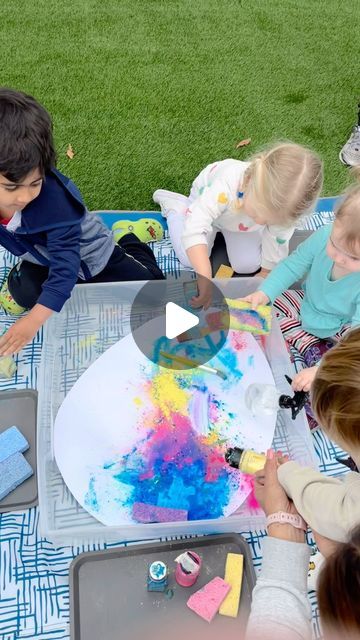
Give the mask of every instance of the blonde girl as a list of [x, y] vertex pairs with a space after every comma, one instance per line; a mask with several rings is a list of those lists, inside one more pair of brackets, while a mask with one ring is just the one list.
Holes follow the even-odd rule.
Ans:
[[[332, 343], [337, 342], [349, 328], [360, 325], [360, 185], [356, 185], [347, 191], [336, 210], [334, 223], [320, 228], [305, 241], [267, 277], [256, 292], [245, 298], [255, 308], [261, 304], [274, 303], [284, 338], [303, 355], [308, 366], [313, 364], [314, 350], [318, 352], [319, 358], [328, 347], [325, 341]], [[300, 372], [293, 380], [294, 389], [308, 391], [316, 373], [316, 364]], [[292, 284], [306, 275], [304, 291], [288, 290]]]
[[[176, 254], [183, 266], [192, 268], [201, 276], [210, 279], [212, 274], [209, 258], [217, 231], [221, 231], [225, 240], [229, 261], [235, 273], [253, 274], [261, 268], [266, 274], [283, 258], [288, 255], [288, 243], [293, 233], [296, 221], [313, 206], [321, 191], [323, 179], [323, 169], [321, 160], [314, 152], [300, 145], [289, 142], [275, 144], [255, 155], [246, 162], [228, 159], [213, 163], [204, 168], [193, 182], [189, 197], [161, 189], [154, 192], [153, 199], [161, 208], [162, 213], [167, 219], [170, 236]], [[192, 301], [194, 306], [208, 306], [210, 293], [205, 280], [199, 279], [199, 296]]]

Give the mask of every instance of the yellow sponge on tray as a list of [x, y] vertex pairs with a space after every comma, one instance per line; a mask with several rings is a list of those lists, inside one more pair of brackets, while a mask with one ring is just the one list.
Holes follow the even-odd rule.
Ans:
[[219, 613], [223, 615], [236, 618], [238, 613], [243, 575], [243, 566], [244, 558], [242, 554], [228, 553], [227, 555], [225, 569], [225, 575], [224, 579], [226, 583], [230, 585], [231, 589], [220, 606]]

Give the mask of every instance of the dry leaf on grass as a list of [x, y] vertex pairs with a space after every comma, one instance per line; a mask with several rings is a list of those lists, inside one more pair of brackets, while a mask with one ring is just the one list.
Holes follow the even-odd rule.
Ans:
[[241, 140], [239, 143], [236, 144], [236, 149], [241, 148], [241, 147], [249, 145], [251, 142], [251, 138]]
[[73, 159], [75, 154], [71, 144], [69, 144], [67, 148], [66, 154], [68, 158], [72, 160]]

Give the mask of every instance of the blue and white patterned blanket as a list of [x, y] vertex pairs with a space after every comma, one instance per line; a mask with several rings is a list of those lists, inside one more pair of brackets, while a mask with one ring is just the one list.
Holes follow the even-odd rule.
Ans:
[[[23, 512], [0, 514], [0, 640], [34, 639], [39, 640], [60, 640], [69, 638], [69, 585], [68, 572], [70, 563], [75, 556], [84, 551], [121, 545], [122, 543], [92, 547], [55, 547], [51, 541], [40, 537], [38, 530], [39, 512], [37, 507]], [[16, 389], [37, 388], [38, 372], [41, 353], [42, 331], [17, 357], [18, 370], [15, 377], [9, 381], [0, 379], [0, 389], [18, 388]], [[320, 430], [313, 433], [314, 443], [321, 471], [330, 475], [345, 473], [345, 468], [335, 461], [335, 456], [341, 453]], [[167, 273], [177, 273], [179, 266], [169, 241], [167, 238], [153, 247], [162, 270]], [[323, 199], [320, 210], [306, 222], [304, 228], [314, 229], [332, 220], [333, 199]], [[255, 568], [259, 569], [261, 565], [261, 543], [266, 531], [240, 531], [250, 544]], [[0, 248], [0, 285], [15, 261], [13, 257]], [[320, 636], [315, 594], [311, 593], [313, 609], [314, 636]], [[12, 319], [0, 311], [0, 334], [11, 324]], [[295, 358], [295, 366], [299, 369], [302, 365], [301, 359]]]

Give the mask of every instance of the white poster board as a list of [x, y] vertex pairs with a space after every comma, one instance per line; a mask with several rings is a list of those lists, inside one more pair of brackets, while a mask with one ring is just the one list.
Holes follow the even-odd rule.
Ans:
[[248, 333], [230, 331], [223, 349], [208, 363], [227, 373], [227, 380], [201, 370], [173, 371], [151, 363], [138, 349], [132, 335], [128, 335], [105, 352], [79, 379], [66, 397], [57, 414], [54, 431], [54, 448], [56, 460], [65, 482], [77, 501], [97, 519], [108, 526], [134, 522], [132, 511], [134, 503], [143, 503], [187, 511], [189, 520], [215, 518], [230, 515], [242, 504], [251, 491], [252, 483], [249, 477], [229, 467], [223, 458], [228, 445], [264, 451], [272, 444], [276, 415], [255, 418], [244, 405], [244, 392], [250, 383], [274, 384], [270, 367], [256, 340]]

